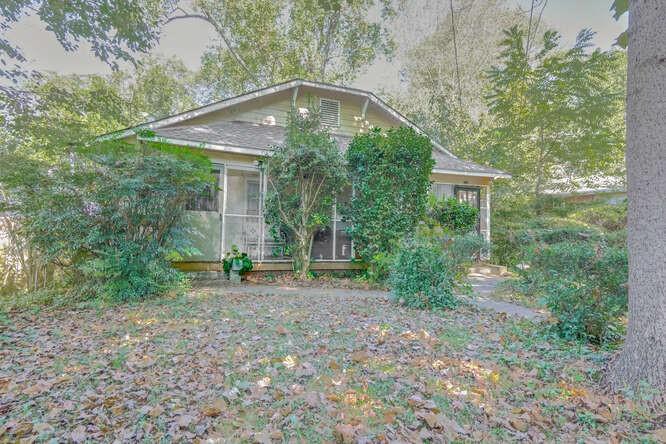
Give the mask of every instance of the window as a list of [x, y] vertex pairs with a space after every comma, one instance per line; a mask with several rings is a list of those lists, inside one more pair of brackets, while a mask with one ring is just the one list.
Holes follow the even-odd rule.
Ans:
[[333, 127], [340, 127], [340, 101], [336, 100], [320, 98], [320, 118], [321, 124], [326, 126]]
[[476, 229], [479, 234], [480, 232], [480, 219], [481, 215], [480, 198], [480, 187], [455, 186], [455, 196], [459, 202], [464, 202], [478, 209], [479, 211]]
[[186, 210], [197, 211], [202, 211], [217, 212], [219, 209], [219, 188], [220, 170], [213, 170], [212, 173], [215, 177], [214, 183], [207, 184], [203, 191], [199, 194], [193, 197], [186, 205]]
[[431, 184], [430, 193], [440, 200], [445, 198], [454, 197], [454, 186], [450, 184], [440, 183], [435, 182]]

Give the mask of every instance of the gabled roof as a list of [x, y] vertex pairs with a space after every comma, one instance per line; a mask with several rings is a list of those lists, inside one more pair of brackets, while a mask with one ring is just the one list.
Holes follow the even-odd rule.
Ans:
[[[280, 145], [284, 142], [286, 129], [281, 126], [239, 121], [219, 121], [214, 123], [190, 125], [178, 125], [155, 129], [156, 137], [149, 140], [159, 140], [183, 146], [189, 146], [262, 156], [268, 156], [274, 146]], [[435, 161], [434, 172], [463, 175], [490, 177], [504, 177], [505, 173], [499, 170], [482, 166], [474, 163], [463, 160], [438, 150], [433, 150], [433, 157]], [[341, 150], [345, 151], [353, 137], [336, 134], [332, 134]]]
[[[101, 136], [102, 139], [122, 138], [133, 135], [140, 129], [152, 129], [158, 137], [186, 145], [237, 152], [253, 150], [252, 154], [260, 155], [270, 153], [270, 146], [278, 144], [283, 140], [284, 127], [256, 124], [234, 121], [221, 121], [214, 124], [187, 125], [185, 121], [210, 113], [225, 109], [244, 102], [301, 86], [354, 95], [364, 98], [404, 125], [412, 128], [420, 134], [427, 135], [416, 125], [373, 93], [359, 89], [300, 79], [296, 79], [236, 96], [163, 118]], [[500, 170], [486, 167], [460, 159], [436, 141], [431, 139], [435, 148], [434, 155], [436, 162], [434, 172], [491, 177], [512, 177]], [[332, 134], [339, 144], [349, 137]], [[349, 143], [348, 139], [343, 148]]]

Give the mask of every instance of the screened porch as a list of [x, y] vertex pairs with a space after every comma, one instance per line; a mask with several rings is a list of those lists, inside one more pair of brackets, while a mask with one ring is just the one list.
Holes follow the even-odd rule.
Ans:
[[[235, 245], [255, 262], [289, 262], [285, 244], [280, 235], [276, 236], [264, 221], [263, 200], [267, 187], [267, 181], [258, 165], [234, 163], [215, 164], [213, 172], [216, 181], [202, 195], [194, 197], [188, 204], [187, 220], [186, 227], [199, 254], [188, 255], [185, 261], [217, 262]], [[347, 223], [343, 221], [334, 206], [331, 224], [316, 233], [312, 248], [312, 257], [314, 261], [349, 261], [353, 256], [353, 248], [351, 240], [345, 230]]]

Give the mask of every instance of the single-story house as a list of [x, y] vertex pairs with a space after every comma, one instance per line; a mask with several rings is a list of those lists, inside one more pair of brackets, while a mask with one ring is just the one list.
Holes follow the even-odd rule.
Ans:
[[[211, 159], [219, 185], [207, 195], [194, 198], [188, 210], [188, 218], [201, 234], [195, 243], [200, 254], [178, 264], [179, 268], [193, 271], [218, 270], [221, 257], [235, 245], [249, 254], [258, 270], [281, 270], [291, 268], [280, 242], [275, 242], [264, 221], [262, 199], [268, 185], [257, 161], [271, 155], [272, 147], [284, 143], [286, 119], [292, 107], [304, 112], [308, 107], [318, 107], [322, 123], [344, 151], [355, 134], [367, 131], [373, 127], [387, 128], [405, 125], [423, 133], [419, 128], [373, 93], [357, 89], [304, 80], [295, 79], [157, 120], [106, 136], [130, 141], [155, 140], [199, 150]], [[454, 196], [480, 208], [479, 232], [490, 240], [490, 190], [493, 179], [511, 177], [504, 172], [460, 159], [433, 140], [433, 157], [436, 162], [431, 175], [432, 183], [431, 192], [440, 197]], [[354, 245], [345, 230], [346, 224], [334, 209], [332, 226], [322, 229], [316, 236], [313, 247], [313, 269], [341, 269], [354, 268], [358, 265], [352, 262]], [[151, 129], [155, 136], [147, 137], [136, 135], [139, 128]]]

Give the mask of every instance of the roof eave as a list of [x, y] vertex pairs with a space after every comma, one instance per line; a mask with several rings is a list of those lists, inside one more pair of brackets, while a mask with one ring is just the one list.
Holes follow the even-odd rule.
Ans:
[[138, 136], [138, 140], [145, 141], [171, 144], [176, 145], [222, 152], [227, 152], [246, 155], [264, 157], [269, 156], [271, 152], [265, 149], [248, 147], [225, 144], [219, 144], [206, 142], [156, 136]]
[[433, 168], [433, 173], [446, 174], [459, 175], [468, 176], [483, 177], [487, 177], [495, 179], [502, 178], [511, 178], [513, 175], [503, 172], [475, 172], [456, 170], [445, 169], [437, 168]]
[[[221, 144], [158, 136], [138, 136], [138, 140], [165, 143], [202, 149], [240, 154], [263, 157], [267, 157], [271, 155], [271, 151], [265, 149], [225, 144]], [[434, 173], [458, 175], [467, 176], [497, 178], [511, 178], [511, 175], [503, 172], [471, 172], [467, 171], [433, 168], [432, 172]]]

